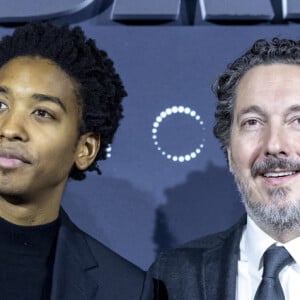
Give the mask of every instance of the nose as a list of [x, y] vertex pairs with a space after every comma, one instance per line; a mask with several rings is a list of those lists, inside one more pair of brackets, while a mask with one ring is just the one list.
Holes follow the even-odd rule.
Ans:
[[265, 155], [268, 156], [273, 155], [271, 156], [280, 157], [285, 157], [289, 156], [290, 148], [290, 142], [291, 142], [287, 134], [282, 126], [273, 126], [268, 129], [264, 142], [265, 146]]
[[0, 138], [1, 140], [6, 139], [10, 141], [22, 141], [24, 142], [28, 140], [28, 135], [25, 129], [25, 125], [24, 117], [19, 113], [7, 112], [0, 116]]

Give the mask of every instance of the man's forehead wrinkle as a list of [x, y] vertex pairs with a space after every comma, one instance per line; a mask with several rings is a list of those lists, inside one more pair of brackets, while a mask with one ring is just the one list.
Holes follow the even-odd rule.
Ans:
[[28, 84], [22, 85], [24, 84], [20, 85], [13, 86], [13, 89], [6, 85], [0, 83], [0, 92], [3, 93], [9, 94], [20, 93], [30, 93], [32, 91], [32, 87]]

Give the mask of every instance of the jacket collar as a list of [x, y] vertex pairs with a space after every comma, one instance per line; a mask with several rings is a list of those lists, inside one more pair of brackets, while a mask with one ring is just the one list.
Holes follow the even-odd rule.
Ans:
[[62, 209], [60, 214], [61, 220], [61, 224], [58, 235], [53, 273], [51, 300], [64, 299], [89, 300], [95, 297], [98, 289], [98, 285], [94, 278], [98, 278], [96, 274], [99, 270], [98, 265], [86, 241], [79, 230], [77, 228], [70, 220], [65, 212]]
[[244, 226], [246, 223], [246, 216], [245, 214], [238, 224], [234, 225], [224, 236], [221, 236], [219, 242], [215, 247], [204, 252], [203, 260], [204, 262], [202, 272], [203, 270], [204, 297], [205, 299], [224, 300], [234, 300], [236, 293], [236, 287], [237, 265], [239, 257], [239, 245]]

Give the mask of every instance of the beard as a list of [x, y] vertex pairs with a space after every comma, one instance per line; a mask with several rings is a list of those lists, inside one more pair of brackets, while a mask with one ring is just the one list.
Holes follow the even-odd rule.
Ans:
[[[258, 199], [254, 199], [253, 194], [253, 190], [247, 182], [242, 177], [239, 170], [231, 156], [232, 168], [235, 180], [243, 202], [247, 212], [254, 222], [266, 232], [271, 232], [278, 236], [282, 236], [300, 229], [300, 199], [289, 199], [289, 195], [292, 190], [288, 187], [271, 187], [267, 189], [268, 198], [268, 202], [264, 203]], [[251, 169], [251, 174], [253, 178], [259, 174], [266, 173], [276, 169], [295, 170], [300, 170], [300, 163], [286, 159], [280, 158], [268, 157], [263, 162], [255, 163]]]

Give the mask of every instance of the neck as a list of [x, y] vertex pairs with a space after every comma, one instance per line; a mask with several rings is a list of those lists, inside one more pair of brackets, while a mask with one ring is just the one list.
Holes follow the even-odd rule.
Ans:
[[28, 226], [32, 226], [46, 224], [52, 222], [59, 216], [60, 201], [52, 202], [43, 201], [37, 202], [26, 201], [26, 200], [16, 197], [0, 196], [0, 216], [7, 221], [17, 225]]

